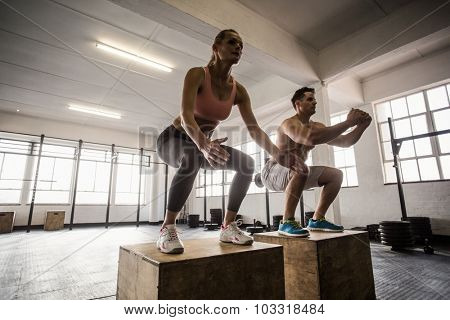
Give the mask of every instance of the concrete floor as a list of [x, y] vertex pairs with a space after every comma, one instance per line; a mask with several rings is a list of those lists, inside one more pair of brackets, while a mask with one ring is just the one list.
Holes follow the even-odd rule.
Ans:
[[[34, 230], [27, 234], [23, 231], [0, 235], [0, 299], [115, 299], [118, 255], [120, 245], [148, 242], [155, 242], [159, 231], [159, 226], [150, 226], [146, 225], [138, 228], [126, 226], [105, 228], [99, 227], [92, 227], [50, 232]], [[419, 249], [400, 252], [391, 251], [390, 248], [373, 242], [371, 248], [377, 299], [450, 299], [450, 248], [436, 246], [436, 255], [426, 255]], [[181, 225], [181, 239], [188, 239], [218, 237], [218, 231], [205, 231], [201, 228], [191, 229]]]

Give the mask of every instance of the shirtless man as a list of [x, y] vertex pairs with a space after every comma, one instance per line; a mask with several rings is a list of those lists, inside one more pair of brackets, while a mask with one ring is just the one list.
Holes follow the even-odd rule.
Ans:
[[[308, 230], [316, 231], [343, 232], [343, 227], [324, 220], [327, 210], [336, 197], [340, 190], [343, 177], [342, 171], [335, 168], [323, 166], [311, 166], [307, 175], [295, 172], [278, 164], [275, 160], [270, 159], [263, 168], [261, 176], [264, 185], [269, 189], [275, 191], [285, 191], [285, 208], [283, 220], [279, 227], [279, 233], [288, 236], [305, 237], [309, 235]], [[321, 123], [310, 120], [316, 109], [315, 89], [304, 87], [296, 91], [291, 101], [296, 112], [295, 115], [285, 120], [278, 129], [276, 145], [281, 150], [288, 150], [295, 153], [305, 161], [309, 151], [319, 144], [327, 144], [340, 147], [348, 147], [354, 145], [360, 138], [371, 122], [370, 114], [357, 109], [352, 109], [344, 122], [328, 127]], [[296, 208], [303, 190], [323, 186], [313, 218], [309, 220], [307, 229], [303, 229], [294, 218]], [[348, 128], [354, 128], [349, 134], [343, 134]]]

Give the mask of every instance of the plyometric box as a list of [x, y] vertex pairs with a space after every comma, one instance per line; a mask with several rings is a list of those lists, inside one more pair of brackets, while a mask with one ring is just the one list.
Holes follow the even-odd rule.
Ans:
[[44, 226], [44, 230], [49, 231], [59, 230], [64, 228], [65, 211], [47, 211], [47, 214]]
[[0, 212], [0, 233], [8, 233], [12, 232], [14, 226], [15, 216], [15, 212]]
[[120, 248], [116, 299], [271, 299], [284, 299], [285, 295], [284, 283], [283, 248], [279, 245], [256, 243], [250, 246], [241, 246], [219, 242], [217, 239], [184, 240], [185, 251], [183, 254], [169, 255], [160, 252], [153, 243], [124, 246]]
[[286, 299], [376, 299], [369, 241], [367, 232], [345, 230], [343, 233], [310, 232], [310, 238], [298, 238], [282, 236], [275, 232], [255, 234], [254, 239], [261, 242], [282, 245], [284, 249]]

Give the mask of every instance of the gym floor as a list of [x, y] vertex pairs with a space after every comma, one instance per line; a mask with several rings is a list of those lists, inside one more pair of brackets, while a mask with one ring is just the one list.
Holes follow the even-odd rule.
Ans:
[[[119, 245], [149, 242], [156, 242], [160, 226], [143, 225], [138, 228], [131, 226], [110, 227], [108, 230], [103, 227], [89, 227], [50, 232], [39, 230], [32, 230], [29, 234], [22, 231], [16, 231], [11, 234], [0, 235], [0, 299], [115, 299]], [[373, 266], [377, 299], [450, 299], [450, 275], [448, 268], [450, 264], [450, 246], [435, 245], [435, 255], [426, 255], [420, 248], [396, 252], [378, 243], [371, 243], [372, 260]], [[201, 228], [192, 229], [180, 225], [181, 239], [189, 239], [218, 237], [218, 231], [205, 231]]]

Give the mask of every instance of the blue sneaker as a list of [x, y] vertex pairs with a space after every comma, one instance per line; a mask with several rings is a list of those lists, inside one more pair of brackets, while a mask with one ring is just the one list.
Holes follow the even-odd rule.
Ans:
[[317, 220], [309, 219], [309, 223], [308, 224], [307, 229], [311, 231], [317, 231], [336, 232], [341, 232], [344, 230], [343, 226], [337, 225], [332, 223], [323, 218]]
[[309, 236], [309, 234], [308, 230], [302, 228], [299, 223], [294, 220], [287, 220], [282, 222], [284, 223], [280, 223], [278, 231], [278, 233], [285, 236], [296, 237], [305, 237]]

